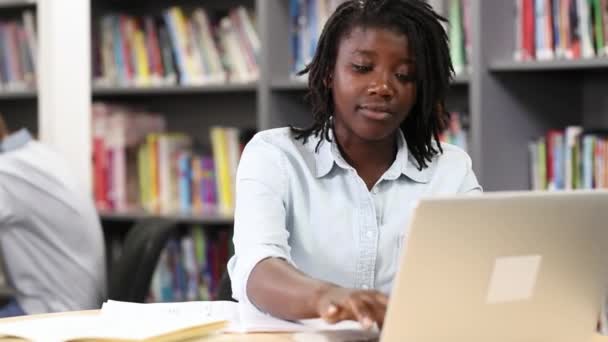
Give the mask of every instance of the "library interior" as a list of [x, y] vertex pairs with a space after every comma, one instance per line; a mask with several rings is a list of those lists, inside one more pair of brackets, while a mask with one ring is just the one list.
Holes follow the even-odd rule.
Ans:
[[[608, 249], [608, 109], [608, 0], [0, 0], [0, 287], [0, 336], [39, 341], [105, 339], [172, 341], [206, 336], [219, 341], [488, 341], [575, 341], [580, 338], [602, 342], [608, 333], [608, 258], [601, 252]], [[63, 324], [72, 328], [60, 332], [52, 327]]]

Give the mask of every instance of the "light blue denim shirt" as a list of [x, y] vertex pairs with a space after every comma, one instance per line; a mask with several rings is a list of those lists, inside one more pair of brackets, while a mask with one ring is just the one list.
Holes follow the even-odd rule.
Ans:
[[458, 147], [442, 143], [443, 153], [435, 157], [426, 169], [419, 170], [415, 159], [409, 154], [403, 133], [398, 135], [398, 152], [394, 162], [370, 191], [354, 169], [343, 159], [335, 142], [322, 141], [317, 153], [315, 149], [320, 138], [311, 137], [306, 144], [296, 139], [288, 127], [259, 132], [247, 145], [242, 155], [237, 174], [234, 236], [235, 254], [229, 262], [228, 267], [232, 282], [233, 297], [241, 302], [249, 303], [246, 292], [246, 286], [250, 273], [257, 263], [268, 257], [282, 258], [312, 277], [350, 288], [375, 289], [389, 294], [398, 265], [398, 256], [408, 232], [408, 222], [417, 199], [428, 195], [480, 192], [481, 188], [472, 170], [470, 157]]

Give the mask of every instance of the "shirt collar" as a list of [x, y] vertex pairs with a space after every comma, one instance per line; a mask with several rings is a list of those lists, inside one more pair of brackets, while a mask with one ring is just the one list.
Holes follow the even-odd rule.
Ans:
[[[416, 182], [421, 183], [427, 183], [430, 181], [432, 169], [435, 167], [434, 162], [429, 163], [427, 168], [419, 170], [417, 161], [409, 152], [405, 138], [402, 131], [398, 129], [397, 138], [398, 152], [395, 160], [391, 166], [386, 172], [382, 178], [392, 180], [398, 179], [400, 175], [404, 175]], [[327, 175], [332, 169], [334, 164], [345, 169], [353, 169], [343, 158], [336, 144], [332, 129], [328, 132], [331, 142], [329, 142], [321, 136], [311, 140], [314, 144], [314, 148], [321, 138], [318, 152], [315, 154], [316, 166], [316, 177], [321, 178]]]
[[4, 138], [0, 144], [0, 149], [2, 152], [6, 152], [15, 150], [23, 146], [32, 140], [32, 137], [28, 130], [24, 128], [11, 134]]

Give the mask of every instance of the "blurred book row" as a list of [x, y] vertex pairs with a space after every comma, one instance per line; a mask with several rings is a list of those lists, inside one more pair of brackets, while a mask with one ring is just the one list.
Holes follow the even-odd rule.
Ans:
[[37, 55], [37, 41], [34, 12], [30, 10], [26, 10], [22, 14], [20, 19], [5, 21], [0, 21], [0, 89], [9, 91], [16, 90], [34, 89], [36, 85]]
[[109, 104], [100, 102], [93, 105], [93, 189], [96, 204], [99, 210], [114, 212], [138, 212], [142, 211], [158, 214], [176, 214], [193, 215], [216, 214], [231, 215], [234, 207], [234, 180], [238, 162], [243, 146], [254, 132], [248, 130], [242, 131], [233, 127], [211, 127], [206, 137], [193, 137], [182, 133], [168, 132], [164, 116], [158, 113], [151, 113], [135, 108]]
[[608, 3], [604, 0], [516, 0], [517, 7], [515, 24], [516, 42], [515, 60], [542, 60], [590, 58], [608, 55]]
[[529, 152], [531, 163], [531, 185], [534, 190], [594, 189], [608, 188], [608, 132], [602, 131], [584, 130], [578, 126], [570, 126], [562, 130], [551, 130], [541, 137], [529, 143]]
[[319, 37], [326, 22], [331, 14], [344, 0], [289, 0], [290, 38], [291, 64], [291, 72], [293, 76], [311, 62], [315, 52]]
[[[315, 53], [319, 37], [326, 22], [331, 14], [344, 0], [289, 0], [290, 26], [291, 74], [294, 75], [312, 61]], [[436, 12], [442, 14], [447, 13], [450, 25], [446, 27], [450, 40], [450, 52], [456, 75], [466, 71], [471, 57], [471, 39], [470, 0], [449, 0], [447, 12], [445, 11], [443, 0], [429, 1]]]
[[96, 86], [156, 86], [180, 84], [194, 86], [211, 84], [244, 83], [257, 80], [259, 76], [258, 62], [260, 50], [260, 43], [252, 14], [241, 5], [215, 18], [202, 7], [187, 11], [180, 7], [171, 7], [163, 11], [161, 16], [148, 15], [140, 17], [123, 14], [109, 14], [101, 17], [93, 35], [93, 78]]
[[168, 302], [202, 300], [215, 300], [221, 278], [225, 270], [229, 257], [233, 254], [229, 231], [225, 230], [210, 231], [199, 226], [194, 226], [181, 236], [176, 236], [170, 239], [161, 253], [159, 260], [151, 281], [151, 285], [147, 302]]
[[468, 72], [470, 72], [469, 67], [471, 64], [472, 42], [471, 0], [428, 0], [429, 3], [435, 11], [445, 17], [450, 22], [444, 25], [449, 38], [450, 54], [456, 76], [457, 75]]
[[452, 112], [451, 111], [450, 115], [447, 129], [440, 136], [440, 141], [452, 144], [457, 146], [461, 148], [466, 151], [468, 150], [468, 138], [469, 140], [468, 131], [469, 123], [468, 121], [469, 117], [466, 113]]

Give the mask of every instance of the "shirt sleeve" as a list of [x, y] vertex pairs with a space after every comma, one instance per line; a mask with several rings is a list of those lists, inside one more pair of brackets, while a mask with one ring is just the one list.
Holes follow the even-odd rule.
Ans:
[[293, 265], [288, 244], [289, 233], [286, 227], [286, 204], [287, 180], [285, 168], [286, 158], [282, 151], [268, 142], [258, 135], [252, 139], [243, 151], [237, 172], [234, 232], [233, 240], [235, 249], [235, 253], [227, 265], [231, 279], [233, 296], [237, 301], [251, 304], [246, 292], [248, 279], [253, 268], [262, 260], [272, 257], [281, 258]]
[[474, 194], [478, 194], [483, 192], [482, 188], [478, 182], [475, 174], [472, 168], [472, 163], [471, 158], [467, 155], [466, 173], [460, 186], [458, 191], [459, 193]]

